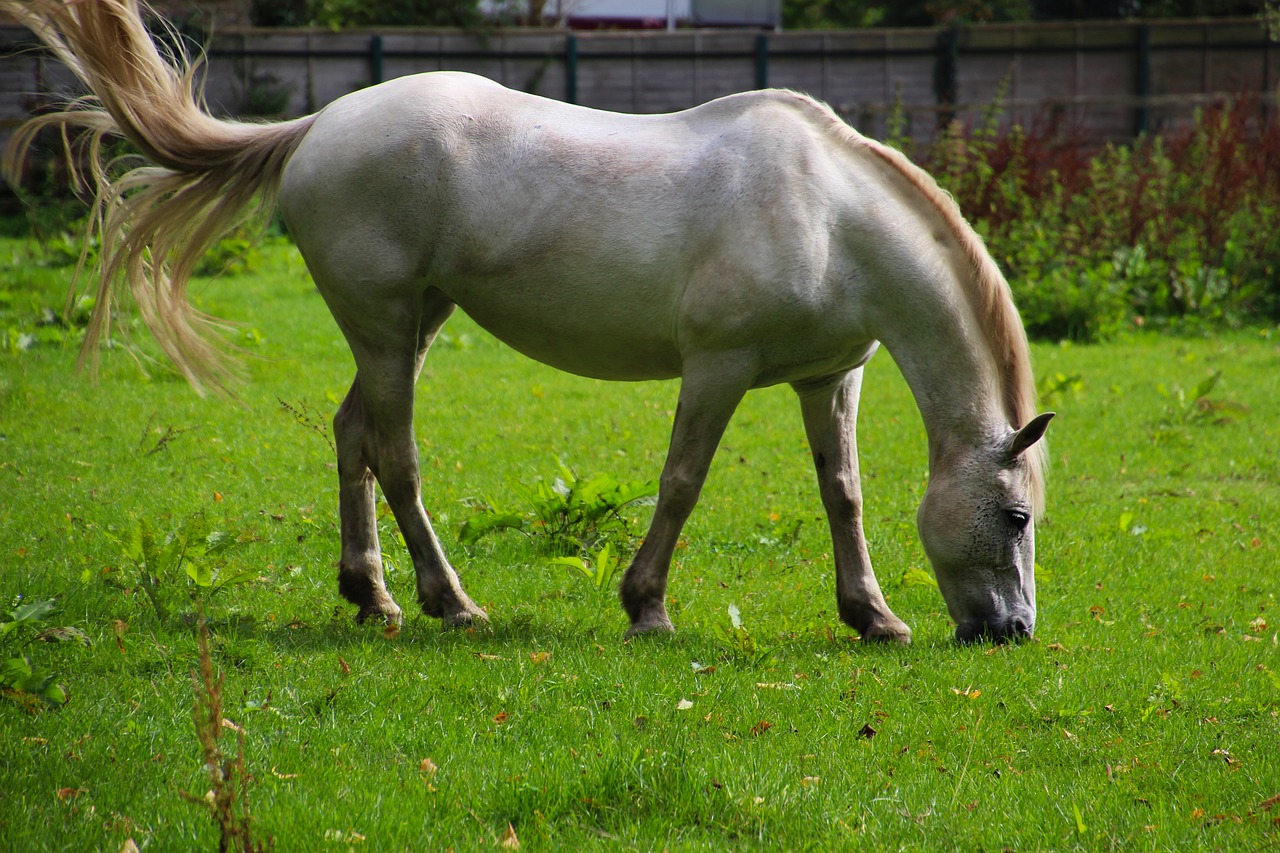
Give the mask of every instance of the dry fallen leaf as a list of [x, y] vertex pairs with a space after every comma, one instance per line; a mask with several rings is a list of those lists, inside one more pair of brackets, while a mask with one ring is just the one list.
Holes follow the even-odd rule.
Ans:
[[495, 723], [502, 724], [506, 722], [509, 716], [507, 712], [503, 711], [498, 714], [493, 718]]
[[343, 674], [345, 675], [349, 675], [351, 670], [349, 665], [340, 655], [338, 658], [338, 663]]
[[83, 793], [85, 793], [85, 789], [65, 787], [67, 788], [61, 788], [56, 791], [56, 795], [61, 801], [74, 800]]
[[385, 626], [384, 631], [384, 637], [389, 640], [394, 640], [398, 638], [401, 630], [399, 625], [392, 623]]
[[128, 838], [121, 847], [119, 853], [139, 853], [139, 849], [138, 847], [132, 838]]
[[243, 732], [242, 728], [229, 719], [223, 718], [221, 720], [221, 726], [226, 729], [239, 733]]
[[505, 849], [520, 850], [520, 843], [514, 829], [513, 825], [509, 823], [507, 828], [498, 844]]
[[868, 723], [863, 726], [859, 733], [860, 736], [868, 739], [872, 738], [877, 734], [877, 730], [875, 729]]
[[438, 770], [438, 766], [428, 757], [421, 760], [420, 765], [420, 772], [427, 776], [434, 776]]
[[547, 662], [551, 659], [551, 653], [543, 651], [541, 652], [533, 652], [529, 654], [530, 660], [535, 664], [543, 664]]
[[677, 704], [677, 710], [690, 710], [693, 706], [693, 702], [690, 700], [682, 698]]
[[758, 736], [766, 732], [774, 726], [770, 721], [761, 720], [751, 727], [750, 732], [753, 736]]

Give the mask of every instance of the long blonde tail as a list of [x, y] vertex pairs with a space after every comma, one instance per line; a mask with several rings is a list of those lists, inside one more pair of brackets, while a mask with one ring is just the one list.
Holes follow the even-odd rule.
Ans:
[[[22, 21], [87, 87], [91, 95], [64, 105], [62, 111], [29, 119], [14, 135], [4, 157], [4, 174], [15, 182], [28, 149], [41, 129], [59, 127], [69, 155], [72, 132], [78, 133], [88, 155], [90, 185], [94, 199], [90, 227], [99, 231], [101, 248], [97, 295], [80, 360], [95, 360], [99, 342], [108, 331], [119, 288], [127, 285], [144, 321], [168, 357], [193, 386], [223, 388], [234, 371], [216, 321], [191, 306], [186, 286], [201, 256], [215, 242], [246, 219], [272, 210], [281, 175], [288, 159], [311, 125], [312, 117], [274, 124], [251, 124], [215, 119], [203, 109], [196, 82], [197, 62], [161, 56], [144, 25], [139, 0], [0, 0], [0, 9]], [[101, 141], [108, 135], [124, 136], [150, 163], [114, 176]]]

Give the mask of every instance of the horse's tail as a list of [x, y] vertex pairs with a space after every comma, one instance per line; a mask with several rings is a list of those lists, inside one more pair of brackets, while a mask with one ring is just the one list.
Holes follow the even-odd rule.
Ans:
[[[15, 182], [26, 153], [39, 130], [59, 127], [69, 156], [71, 130], [83, 135], [94, 202], [89, 227], [100, 235], [99, 281], [80, 361], [96, 359], [99, 341], [109, 329], [112, 307], [121, 285], [127, 285], [144, 321], [168, 357], [198, 390], [208, 384], [222, 389], [232, 370], [216, 321], [195, 309], [187, 298], [187, 284], [200, 258], [213, 243], [254, 214], [264, 216], [272, 209], [285, 163], [311, 125], [312, 118], [272, 124], [251, 124], [215, 119], [204, 110], [195, 74], [198, 65], [175, 52], [168, 58], [161, 55], [144, 25], [139, 0], [0, 0], [0, 9], [21, 20], [87, 86], [90, 96], [65, 104], [60, 112], [34, 117], [16, 132], [4, 157], [5, 175]], [[125, 171], [108, 159], [101, 140], [108, 135], [123, 136], [151, 162]], [[73, 177], [81, 181], [71, 157]]]

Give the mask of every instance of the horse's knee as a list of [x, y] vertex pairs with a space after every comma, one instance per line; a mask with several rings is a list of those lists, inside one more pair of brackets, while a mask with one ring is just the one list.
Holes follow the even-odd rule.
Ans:
[[663, 472], [660, 481], [660, 500], [666, 507], [670, 511], [681, 516], [687, 515], [696, 503], [700, 493], [702, 484], [702, 478], [685, 473], [685, 472]]

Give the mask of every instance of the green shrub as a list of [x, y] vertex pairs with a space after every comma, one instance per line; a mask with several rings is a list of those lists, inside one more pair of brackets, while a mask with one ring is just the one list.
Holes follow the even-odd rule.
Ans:
[[974, 129], [952, 123], [918, 159], [957, 200], [1007, 274], [1030, 333], [1038, 337], [1095, 340], [1107, 338], [1131, 322], [1164, 324], [1188, 322], [1233, 325], [1280, 316], [1280, 281], [1275, 262], [1280, 245], [1280, 123], [1252, 100], [1227, 101], [1198, 113], [1190, 125], [1181, 131], [1092, 150], [1083, 135], [1050, 119], [1000, 129], [1001, 95]]

